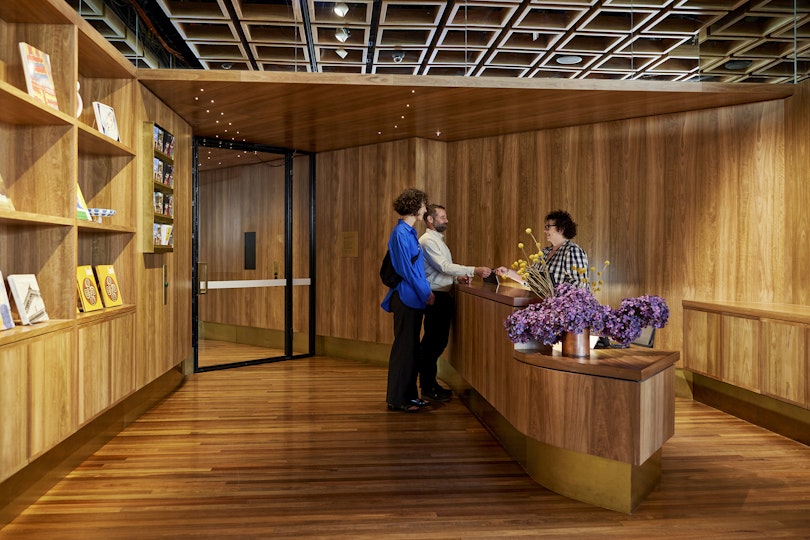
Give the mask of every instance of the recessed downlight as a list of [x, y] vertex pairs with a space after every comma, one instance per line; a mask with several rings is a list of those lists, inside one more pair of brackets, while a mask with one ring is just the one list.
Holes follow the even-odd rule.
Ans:
[[583, 59], [581, 56], [575, 55], [561, 55], [556, 57], [555, 62], [561, 65], [575, 65], [581, 63]]
[[737, 59], [728, 60], [724, 65], [725, 68], [731, 70], [739, 70], [746, 69], [752, 65], [752, 61], [750, 60]]

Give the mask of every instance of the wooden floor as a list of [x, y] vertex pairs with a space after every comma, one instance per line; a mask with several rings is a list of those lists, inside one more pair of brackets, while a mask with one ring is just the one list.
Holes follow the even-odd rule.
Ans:
[[631, 516], [572, 501], [535, 485], [458, 400], [415, 414], [387, 412], [384, 402], [386, 371], [381, 365], [319, 357], [192, 375], [182, 388], [122, 432], [0, 532], [0, 539], [225, 539], [336, 538], [359, 539], [541, 538], [708, 539], [810, 538], [810, 448], [685, 399], [677, 401], [676, 434], [663, 448], [663, 478], [661, 484]]
[[268, 348], [245, 344], [241, 344], [223, 341], [200, 339], [198, 351], [198, 367], [203, 368], [247, 361], [284, 356], [284, 351], [280, 349]]

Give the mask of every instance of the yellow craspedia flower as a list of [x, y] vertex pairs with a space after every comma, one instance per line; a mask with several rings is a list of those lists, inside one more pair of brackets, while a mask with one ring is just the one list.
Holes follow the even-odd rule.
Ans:
[[519, 265], [518, 261], [514, 261], [511, 265], [512, 270], [513, 269], [517, 269], [519, 266]]
[[526, 234], [527, 234], [531, 235], [532, 233], [532, 229], [530, 228], [526, 228], [525, 230]]
[[600, 285], [600, 286], [604, 284], [603, 280], [598, 280], [598, 285]]
[[520, 268], [526, 268], [527, 264], [527, 262], [522, 260], [519, 263]]
[[590, 272], [596, 272], [596, 268], [594, 267], [590, 267]]
[[604, 266], [608, 266], [610, 265], [610, 261], [609, 260], [605, 260], [604, 265]]
[[518, 243], [518, 249], [523, 249], [524, 248], [524, 244], [522, 242]]

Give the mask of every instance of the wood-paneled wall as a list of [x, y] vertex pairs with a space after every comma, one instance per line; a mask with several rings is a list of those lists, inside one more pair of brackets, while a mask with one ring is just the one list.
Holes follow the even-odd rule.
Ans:
[[[176, 137], [174, 203], [174, 252], [155, 254], [138, 254], [136, 335], [140, 337], [136, 345], [136, 388], [140, 388], [164, 374], [179, 362], [191, 356], [191, 182], [191, 127], [145, 88], [139, 87], [138, 104], [140, 108], [137, 118], [158, 124]], [[152, 159], [151, 154], [140, 153], [138, 159]], [[164, 287], [167, 292], [167, 302], [164, 303]], [[166, 268], [166, 278], [164, 282], [164, 264]]]
[[[318, 291], [318, 335], [384, 343], [392, 341], [391, 320], [378, 308], [385, 291], [376, 274], [395, 217], [389, 203], [406, 186], [424, 187], [434, 201], [447, 205], [450, 222], [446, 238], [456, 261], [468, 264], [507, 265], [519, 255], [516, 244], [527, 239], [524, 228], [540, 229], [545, 212], [559, 208], [569, 210], [579, 225], [578, 243], [587, 251], [593, 263], [611, 260], [601, 301], [615, 305], [629, 295], [658, 294], [665, 298], [673, 311], [668, 327], [657, 332], [657, 347], [680, 350], [682, 338], [682, 299], [798, 303], [810, 300], [810, 282], [802, 277], [810, 256], [805, 249], [810, 161], [807, 134], [810, 129], [810, 85], [803, 83], [791, 99], [449, 143], [411, 140], [326, 153], [318, 156], [318, 266], [321, 270]], [[342, 258], [333, 239], [339, 232], [360, 229], [359, 258]]]
[[[316, 332], [320, 335], [370, 342], [389, 343], [393, 340], [392, 320], [379, 306], [386, 291], [378, 276], [379, 266], [386, 250], [390, 233], [398, 218], [392, 207], [393, 200], [406, 188], [413, 187], [425, 190], [433, 201], [443, 201], [446, 194], [446, 147], [445, 143], [416, 139], [412, 139], [319, 154], [317, 158], [316, 218], [318, 283]], [[346, 255], [340, 240], [343, 234], [357, 232], [358, 242], [357, 256]], [[425, 228], [419, 224], [420, 233]]]

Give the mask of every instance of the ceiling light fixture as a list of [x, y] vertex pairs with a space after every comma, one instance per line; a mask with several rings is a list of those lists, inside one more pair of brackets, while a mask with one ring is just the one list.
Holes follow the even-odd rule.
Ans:
[[581, 56], [573, 55], [560, 55], [555, 60], [557, 64], [564, 65], [575, 65], [581, 63], [583, 60]]
[[334, 13], [340, 17], [345, 17], [349, 10], [349, 6], [343, 2], [336, 2], [333, 9]]
[[348, 53], [345, 49], [341, 48], [335, 51], [338, 56], [342, 59], [344, 59], [347, 57]]
[[335, 34], [336, 39], [342, 43], [346, 42], [349, 37], [350, 37], [350, 33], [348, 29], [344, 28], [339, 28], [335, 33]]
[[733, 59], [728, 61], [724, 65], [725, 68], [731, 70], [741, 70], [746, 69], [751, 66], [752, 62], [751, 60]]

